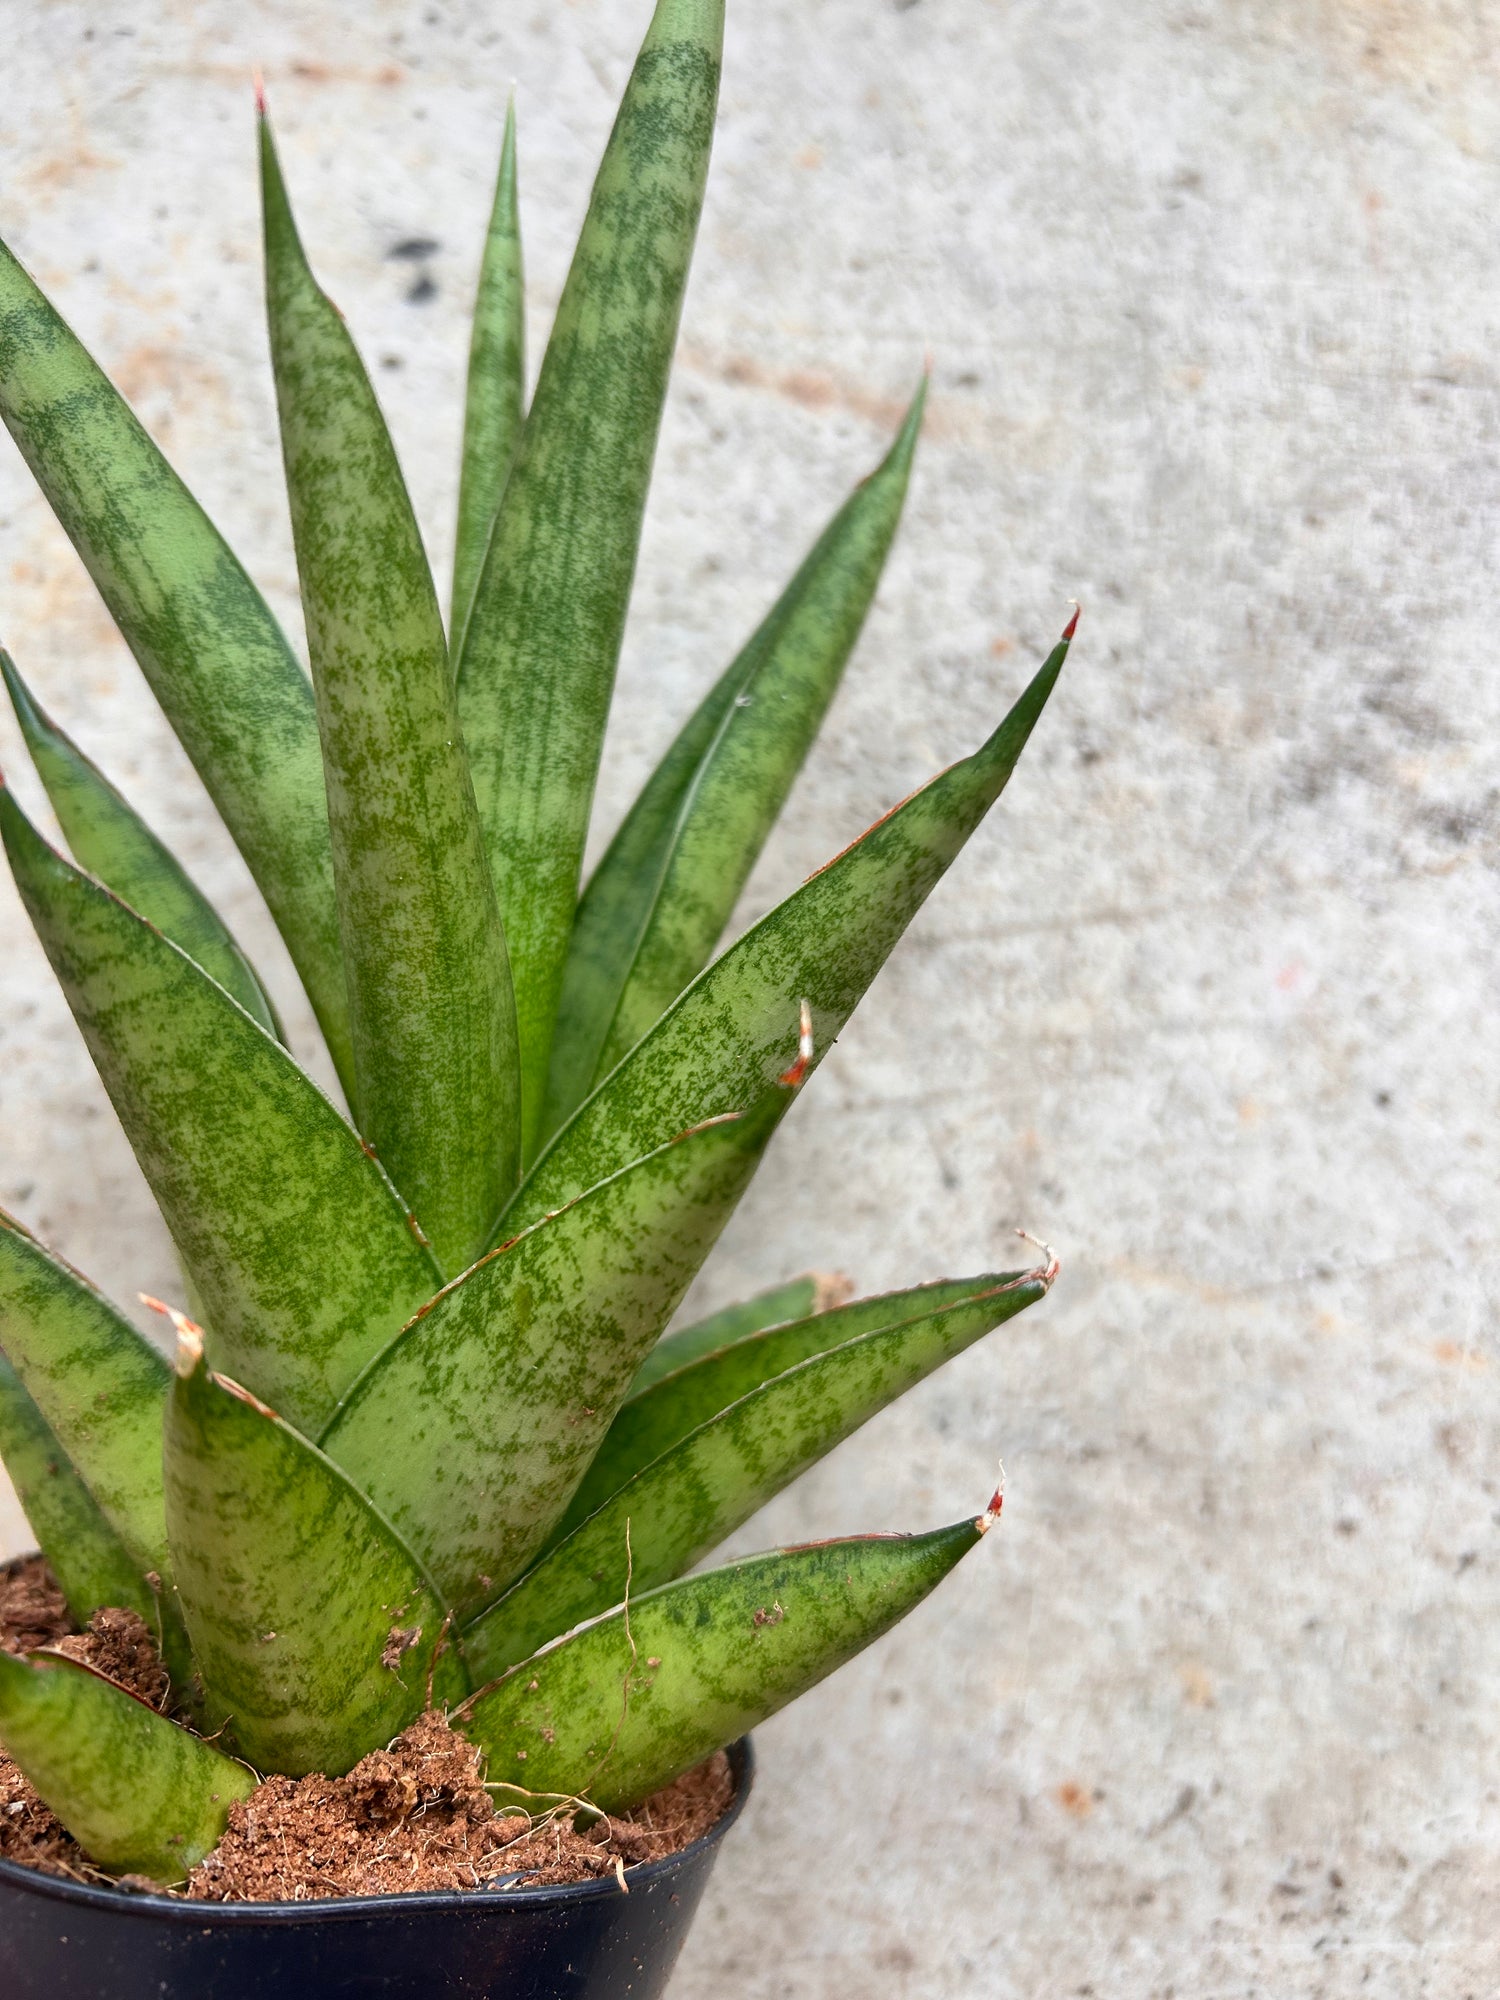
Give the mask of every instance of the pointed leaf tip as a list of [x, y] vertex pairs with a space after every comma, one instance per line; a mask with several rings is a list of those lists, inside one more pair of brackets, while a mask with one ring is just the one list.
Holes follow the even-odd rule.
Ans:
[[263, 72], [257, 66], [252, 69], [252, 85], [256, 114], [258, 118], [263, 120], [267, 115], [267, 103]]
[[1065, 643], [1071, 642], [1076, 632], [1081, 614], [1081, 605], [1075, 609], [1072, 617], [1063, 631], [1062, 640]]
[[792, 1065], [778, 1077], [778, 1082], [787, 1089], [795, 1090], [800, 1088], [811, 1068], [815, 1054], [815, 1043], [812, 1014], [810, 1002], [805, 998], [800, 1001], [798, 1054]]

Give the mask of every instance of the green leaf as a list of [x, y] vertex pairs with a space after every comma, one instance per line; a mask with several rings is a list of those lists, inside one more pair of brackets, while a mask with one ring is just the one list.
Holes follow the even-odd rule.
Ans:
[[456, 658], [478, 581], [488, 540], [518, 443], [525, 412], [525, 294], [518, 198], [514, 97], [508, 108], [499, 170], [480, 273], [471, 336], [449, 633]]
[[[828, 525], [784, 594], [730, 670], [735, 692], [726, 703], [717, 687], [707, 700], [720, 716], [683, 791], [674, 821], [647, 853], [632, 812], [588, 885], [575, 919], [552, 1053], [546, 1131], [550, 1133], [640, 1039], [710, 957], [823, 719], [869, 609], [905, 499], [926, 392], [924, 383], [889, 454]], [[657, 806], [648, 784], [642, 817], [654, 820]]]
[[0, 1741], [49, 1807], [96, 1862], [115, 1871], [142, 1874], [164, 1884], [178, 1883], [222, 1838], [233, 1801], [251, 1796], [257, 1781], [254, 1773], [81, 1663], [42, 1653], [26, 1661], [0, 1652]]
[[793, 1479], [934, 1369], [1047, 1293], [1039, 1273], [1029, 1282], [903, 1325], [862, 1336], [779, 1374], [711, 1418], [631, 1479], [526, 1574], [464, 1634], [466, 1655], [474, 1678], [483, 1682], [529, 1656], [553, 1638], [620, 1602], [628, 1587], [643, 1591], [682, 1575]]
[[627, 1400], [633, 1399], [661, 1378], [696, 1359], [767, 1328], [827, 1310], [848, 1293], [845, 1281], [809, 1273], [716, 1312], [708, 1317], [664, 1334], [635, 1373]]
[[618, 1414], [553, 1538], [568, 1534], [645, 1467], [740, 1398], [798, 1364], [866, 1335], [884, 1332], [1003, 1291], [1011, 1298], [1024, 1273], [1004, 1272], [957, 1280], [944, 1280], [900, 1292], [870, 1297], [752, 1334], [691, 1359], [629, 1399]]
[[141, 1573], [95, 1501], [7, 1357], [0, 1352], [0, 1458], [10, 1476], [34, 1536], [55, 1572], [74, 1622], [83, 1626], [98, 1608], [110, 1605], [132, 1609], [154, 1626], [158, 1609]]
[[69, 535], [261, 888], [309, 994], [341, 1079], [350, 1089], [352, 1071], [322, 768], [311, 687], [276, 622], [238, 561], [110, 383], [9, 251], [0, 244], [0, 412], [65, 530]]
[[206, 1367], [189, 1322], [179, 1322], [179, 1365], [167, 1407], [164, 1448], [167, 1513], [177, 1586], [203, 1683], [206, 1715], [225, 1725], [237, 1748], [261, 1770], [338, 1775], [410, 1724], [429, 1702], [458, 1699], [466, 1686], [439, 1594], [394, 1530], [332, 1462], [267, 1408]]
[[647, 1350], [677, 1305], [747, 1183], [791, 1092], [777, 1088], [744, 1115], [718, 1118], [661, 1147], [485, 1259], [440, 1295], [363, 1376], [326, 1431], [322, 1444], [411, 1543], [460, 1617], [478, 1610], [514, 1577], [564, 1510]]
[[606, 1813], [627, 1809], [782, 1708], [873, 1641], [914, 1608], [981, 1538], [993, 1517], [987, 1514], [926, 1535], [862, 1537], [773, 1552], [663, 1586], [533, 1658], [478, 1695], [456, 1721], [488, 1758], [491, 1790], [499, 1805], [519, 1803], [535, 1810], [546, 1798], [584, 1797]]
[[503, 1225], [515, 1231], [702, 1117], [717, 1103], [749, 1100], [784, 1064], [787, 1014], [805, 997], [811, 1001], [816, 1061], [821, 1059], [913, 916], [1000, 794], [1061, 670], [1072, 626], [988, 743], [895, 808], [761, 921], [693, 982], [656, 1026], [559, 1131], [524, 1183]]
[[289, 494], [327, 779], [330, 825], [353, 1039], [356, 1120], [422, 1224], [444, 1270], [461, 1269], [477, 1254], [519, 1177], [519, 1083], [514, 1010], [505, 943], [457, 719], [439, 607], [415, 517], [375, 395], [342, 318], [313, 280], [295, 228], [266, 119], [260, 123], [269, 323]]
[[[161, 1473], [162, 1410], [170, 1372], [161, 1355], [103, 1295], [0, 1210], [0, 1345], [112, 1528], [128, 1552], [137, 1588], [146, 1571], [169, 1575]], [[122, 1603], [141, 1610], [135, 1598], [103, 1598], [94, 1603]]]
[[460, 712], [511, 954], [522, 1057], [525, 1157], [530, 1157], [542, 1114], [551, 1036], [576, 902], [585, 836], [635, 563], [648, 484], [708, 163], [720, 75], [724, 0], [660, 0], [606, 150], [467, 623], [458, 670]]
[[217, 913], [167, 849], [104, 776], [34, 701], [8, 653], [0, 648], [0, 669], [33, 761], [76, 861], [182, 949], [238, 1001], [268, 1034], [286, 1040], [278, 1018], [253, 969]]
[[214, 1357], [305, 1427], [315, 1430], [365, 1362], [382, 1348], [435, 1286], [435, 1267], [390, 1184], [327, 1099], [240, 1007], [175, 946], [39, 839], [6, 789], [0, 788], [0, 828], [17, 885], [139, 1161], [208, 1311]]

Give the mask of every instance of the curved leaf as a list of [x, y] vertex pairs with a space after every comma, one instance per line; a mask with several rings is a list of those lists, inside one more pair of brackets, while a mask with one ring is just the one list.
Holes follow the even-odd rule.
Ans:
[[640, 1359], [675, 1308], [736, 1203], [792, 1093], [777, 1088], [746, 1115], [721, 1117], [678, 1137], [479, 1263], [437, 1298], [363, 1376], [324, 1433], [323, 1446], [406, 1537], [460, 1617], [479, 1609], [515, 1576], [563, 1511], [629, 1385]]
[[924, 383], [886, 460], [858, 488], [822, 534], [784, 594], [735, 663], [736, 688], [697, 764], [669, 833], [642, 870], [634, 851], [639, 840], [628, 819], [588, 885], [575, 919], [552, 1053], [546, 1131], [555, 1128], [648, 1030], [710, 957], [819, 728], [866, 617], [898, 522], [907, 489], [926, 392]]
[[278, 625], [236, 558], [110, 383], [9, 251], [0, 244], [0, 413], [91, 576], [253, 873], [291, 952], [347, 1091], [352, 1073], [322, 770], [312, 690]]
[[116, 1871], [138, 1873], [165, 1884], [177, 1883], [221, 1840], [233, 1801], [250, 1796], [258, 1782], [254, 1773], [89, 1668], [52, 1654], [34, 1654], [28, 1662], [0, 1652], [0, 1741], [47, 1804], [95, 1861]]
[[72, 1619], [82, 1627], [101, 1606], [129, 1607], [154, 1626], [158, 1610], [139, 1569], [95, 1501], [7, 1357], [0, 1352], [0, 1458], [13, 1483], [29, 1525], [61, 1585]]
[[[169, 1575], [161, 1476], [162, 1411], [170, 1373], [162, 1356], [102, 1294], [0, 1210], [0, 1345], [129, 1555], [137, 1584], [146, 1571]], [[134, 1598], [99, 1598], [95, 1603], [124, 1603], [142, 1609]]]
[[504, 937], [454, 705], [441, 617], [417, 523], [373, 389], [342, 318], [311, 276], [293, 220], [267, 121], [260, 123], [269, 323], [287, 479], [327, 779], [329, 817], [353, 1043], [356, 1120], [422, 1224], [445, 1271], [462, 1268], [480, 1249], [519, 1176], [519, 1084], [513, 1003]]
[[624, 1811], [780, 1709], [876, 1639], [916, 1606], [980, 1539], [994, 1517], [989, 1514], [926, 1535], [861, 1537], [766, 1554], [661, 1587], [531, 1659], [475, 1698], [456, 1721], [485, 1752], [496, 1802], [536, 1809], [550, 1797], [585, 1797], [604, 1812]]
[[299, 1775], [314, 1770], [337, 1776], [411, 1723], [429, 1702], [458, 1699], [466, 1686], [438, 1592], [395, 1532], [334, 1464], [268, 1409], [205, 1367], [190, 1323], [179, 1320], [179, 1369], [168, 1401], [163, 1444], [167, 1513], [177, 1587], [203, 1684], [205, 1711], [259, 1769]]
[[716, 1414], [634, 1476], [549, 1552], [464, 1634], [466, 1656], [475, 1680], [488, 1679], [530, 1655], [549, 1640], [618, 1603], [628, 1587], [643, 1591], [682, 1575], [780, 1490], [906, 1390], [1001, 1323], [1046, 1295], [1039, 1274], [1031, 1282], [848, 1342], [782, 1372]]
[[0, 648], [0, 669], [33, 761], [75, 859], [218, 981], [268, 1034], [285, 1041], [280, 1022], [253, 969], [217, 913], [167, 849], [108, 780], [36, 703], [7, 652]]
[[479, 278], [470, 345], [450, 620], [450, 639], [456, 658], [481, 570], [487, 544], [522, 428], [525, 406], [525, 295], [518, 199], [515, 104], [513, 96], [507, 112], [500, 164]]
[[553, 1537], [569, 1534], [629, 1480], [704, 1423], [759, 1386], [812, 1357], [869, 1334], [882, 1332], [997, 1293], [1015, 1301], [1026, 1273], [986, 1273], [970, 1279], [945, 1280], [901, 1292], [871, 1297], [754, 1334], [693, 1359], [629, 1399], [619, 1412]]
[[700, 1357], [773, 1326], [825, 1311], [846, 1298], [850, 1287], [843, 1279], [808, 1273], [663, 1335], [641, 1365], [631, 1383], [627, 1400], [633, 1399], [665, 1375]]
[[714, 1103], [749, 1100], [783, 1064], [786, 1014], [805, 996], [810, 1000], [819, 1061], [912, 918], [1003, 789], [1066, 658], [1071, 629], [985, 746], [935, 779], [887, 815], [768, 915], [695, 980], [661, 1020], [555, 1136], [520, 1189], [503, 1225], [513, 1231], [572, 1198], [583, 1187], [703, 1117]]
[[384, 1345], [434, 1287], [434, 1267], [393, 1189], [337, 1112], [283, 1050], [180, 950], [44, 843], [0, 786], [0, 830], [20, 892], [148, 1181], [208, 1310], [214, 1355], [305, 1426], [316, 1428], [365, 1362]]
[[522, 1060], [525, 1157], [530, 1157], [542, 1113], [551, 1036], [577, 896], [581, 862], [673, 347], [703, 195], [718, 92], [724, 0], [660, 0], [609, 140], [468, 618], [458, 670], [460, 712], [511, 954]]

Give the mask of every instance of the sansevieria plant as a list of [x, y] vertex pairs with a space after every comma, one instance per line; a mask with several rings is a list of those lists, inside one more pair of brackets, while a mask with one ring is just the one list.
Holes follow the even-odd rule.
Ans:
[[612, 132], [529, 410], [525, 405], [515, 137], [509, 125], [473, 324], [454, 579], [446, 624], [386, 426], [345, 322], [311, 275], [261, 106], [260, 149], [271, 345], [311, 679], [223, 539], [21, 265], [0, 250], [0, 410], [250, 866], [303, 978], [344, 1090], [347, 1118], [297, 1066], [255, 970], [175, 860], [3, 662], [12, 703], [73, 858], [52, 848], [3, 789], [0, 828], [17, 887], [177, 1246], [185, 1285], [174, 1367], [109, 1300], [11, 1218], [0, 1218], [0, 1448], [75, 1618], [129, 1606], [157, 1633], [173, 1690], [162, 1712], [61, 1655], [0, 1656], [0, 1743], [99, 1865], [175, 1882], [214, 1845], [258, 1774], [340, 1773], [436, 1705], [481, 1748], [498, 1804], [630, 1806], [812, 1685], [913, 1608], [984, 1534], [995, 1508], [931, 1533], [838, 1540], [689, 1572], [764, 1501], [896, 1395], [1047, 1292], [1056, 1266], [988, 1273], [826, 1309], [803, 1279], [690, 1328], [663, 1333], [790, 1104], [923, 901], [999, 795], [1057, 677], [1072, 627], [988, 742], [895, 808], [715, 960], [717, 941], [831, 697], [871, 601], [909, 480], [922, 394], [883, 461], [827, 525], [785, 593], [678, 733], [580, 895], [584, 842], [716, 110], [723, 0], [660, 0]]

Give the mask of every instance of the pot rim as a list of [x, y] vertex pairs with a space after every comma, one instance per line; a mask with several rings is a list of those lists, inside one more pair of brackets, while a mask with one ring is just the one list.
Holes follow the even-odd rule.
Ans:
[[[500, 1913], [507, 1909], [533, 1910], [620, 1894], [619, 1882], [612, 1874], [582, 1882], [492, 1890], [435, 1891], [327, 1898], [305, 1902], [214, 1902], [126, 1891], [52, 1875], [0, 1858], [0, 1887], [14, 1887], [61, 1902], [126, 1916], [198, 1926], [268, 1927], [360, 1920], [444, 1911], [476, 1916]], [[636, 1864], [629, 1872], [630, 1889], [649, 1888], [674, 1874], [690, 1857], [719, 1842], [739, 1817], [752, 1787], [756, 1756], [748, 1734], [726, 1747], [735, 1781], [735, 1793], [721, 1819], [688, 1846], [656, 1860]]]

